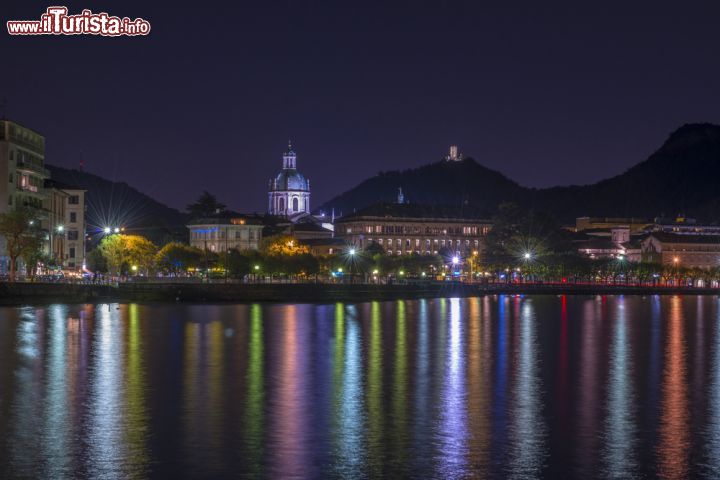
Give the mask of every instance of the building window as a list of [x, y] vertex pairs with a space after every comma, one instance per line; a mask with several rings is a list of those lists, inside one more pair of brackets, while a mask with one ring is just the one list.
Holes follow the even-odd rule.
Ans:
[[68, 202], [68, 203], [72, 205], [76, 205], [79, 204], [79, 196], [77, 195], [73, 195], [69, 197]]
[[76, 256], [76, 251], [75, 247], [70, 247], [69, 250], [69, 257], [71, 258], [75, 258]]
[[70, 212], [70, 223], [76, 223], [77, 221], [77, 213], [75, 212]]
[[292, 201], [292, 211], [294, 212], [298, 212], [299, 210], [299, 200], [296, 196]]
[[68, 240], [78, 240], [78, 231], [76, 230], [69, 230], [67, 234]]

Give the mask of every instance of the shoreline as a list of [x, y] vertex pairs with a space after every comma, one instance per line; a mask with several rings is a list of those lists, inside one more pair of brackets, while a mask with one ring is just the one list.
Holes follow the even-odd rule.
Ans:
[[453, 297], [468, 297], [501, 294], [540, 295], [720, 295], [720, 289], [712, 288], [612, 285], [559, 284], [494, 284], [488, 285], [441, 282], [393, 285], [304, 283], [296, 284], [282, 284], [278, 283], [256, 284], [218, 283], [212, 284], [190, 283], [123, 283], [115, 286], [101, 285], [54, 283], [5, 283], [0, 283], [0, 305], [9, 306], [50, 303], [144, 302], [151, 303], [247, 303], [258, 302], [281, 303], [316, 303], [381, 301], [409, 299]]

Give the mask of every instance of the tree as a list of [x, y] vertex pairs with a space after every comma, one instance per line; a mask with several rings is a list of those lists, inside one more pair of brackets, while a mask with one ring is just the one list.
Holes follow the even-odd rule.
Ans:
[[95, 248], [87, 253], [87, 268], [93, 272], [99, 272], [104, 273], [108, 272], [108, 266], [107, 261], [100, 248]]
[[309, 249], [306, 245], [299, 244], [297, 240], [292, 237], [284, 235], [279, 235], [265, 238], [261, 241], [260, 250], [270, 256], [279, 255], [287, 255], [289, 256], [309, 253]]
[[186, 206], [187, 211], [195, 217], [208, 217], [226, 211], [226, 205], [219, 202], [215, 196], [204, 190], [195, 203], [190, 204]]
[[149, 271], [153, 266], [153, 262], [157, 249], [155, 245], [144, 237], [136, 235], [113, 234], [103, 238], [98, 248], [107, 261], [108, 268], [112, 274], [122, 274], [124, 269], [128, 266], [136, 266], [138, 270]]
[[170, 272], [176, 274], [187, 271], [190, 268], [197, 268], [202, 262], [204, 255], [203, 251], [197, 248], [177, 242], [172, 242], [165, 245], [157, 252], [155, 261], [158, 268], [166, 272]]
[[128, 246], [128, 261], [132, 267], [137, 267], [137, 271], [143, 271], [147, 274], [150, 270], [154, 269], [155, 264], [154, 262], [157, 251], [157, 246], [145, 237], [137, 235], [125, 235]]
[[7, 254], [10, 260], [10, 266], [9, 277], [11, 281], [15, 280], [18, 258], [22, 257], [26, 259], [37, 258], [42, 248], [42, 242], [41, 231], [39, 227], [39, 222], [36, 217], [35, 212], [27, 208], [20, 208], [0, 215], [0, 235], [5, 238]]
[[222, 252], [218, 255], [217, 266], [227, 271], [228, 275], [233, 278], [240, 278], [250, 273], [251, 269], [251, 256], [239, 251], [236, 249], [231, 249], [226, 252]]

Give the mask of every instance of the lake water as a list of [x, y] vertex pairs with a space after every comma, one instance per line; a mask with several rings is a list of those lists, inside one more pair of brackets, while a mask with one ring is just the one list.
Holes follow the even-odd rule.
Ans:
[[138, 305], [134, 304], [62, 305], [0, 309], [0, 478], [380, 478], [543, 478], [720, 477], [720, 309], [717, 297], [599, 296], [488, 296], [473, 298], [320, 305]]

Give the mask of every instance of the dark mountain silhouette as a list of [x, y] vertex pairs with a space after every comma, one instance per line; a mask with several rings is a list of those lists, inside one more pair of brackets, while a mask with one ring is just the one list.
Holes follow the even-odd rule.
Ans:
[[651, 217], [681, 213], [707, 221], [720, 218], [720, 126], [709, 124], [687, 124], [672, 133], [664, 144], [646, 160], [617, 176], [589, 185], [538, 189], [522, 187], [498, 172], [486, 168], [469, 158], [459, 162], [442, 161], [410, 170], [380, 173], [320, 206], [317, 210], [328, 213], [334, 208], [337, 215], [349, 213], [377, 202], [394, 201], [397, 197], [397, 189], [401, 187], [407, 201], [420, 204], [469, 205], [486, 212], [494, 212], [499, 204], [510, 201], [517, 203], [526, 208], [533, 208], [553, 213], [560, 221], [571, 222], [578, 216], [618, 216]]
[[185, 225], [189, 219], [189, 215], [160, 203], [143, 193], [123, 182], [114, 182], [93, 174], [73, 169], [68, 169], [46, 164], [53, 180], [86, 189], [86, 210], [87, 234], [93, 236], [102, 232], [105, 227], [125, 227], [125, 233], [143, 235], [157, 243], [162, 244], [172, 240], [186, 241], [188, 236]]
[[376, 176], [362, 182], [352, 189], [323, 204], [318, 210], [328, 214], [334, 209], [336, 215], [349, 214], [364, 207], [380, 202], [391, 203], [397, 201], [400, 187], [407, 202], [426, 205], [471, 206], [490, 215], [501, 202], [524, 202], [529, 192], [500, 173], [482, 166], [470, 158], [458, 161], [441, 161], [417, 168], [401, 171], [381, 172]]

